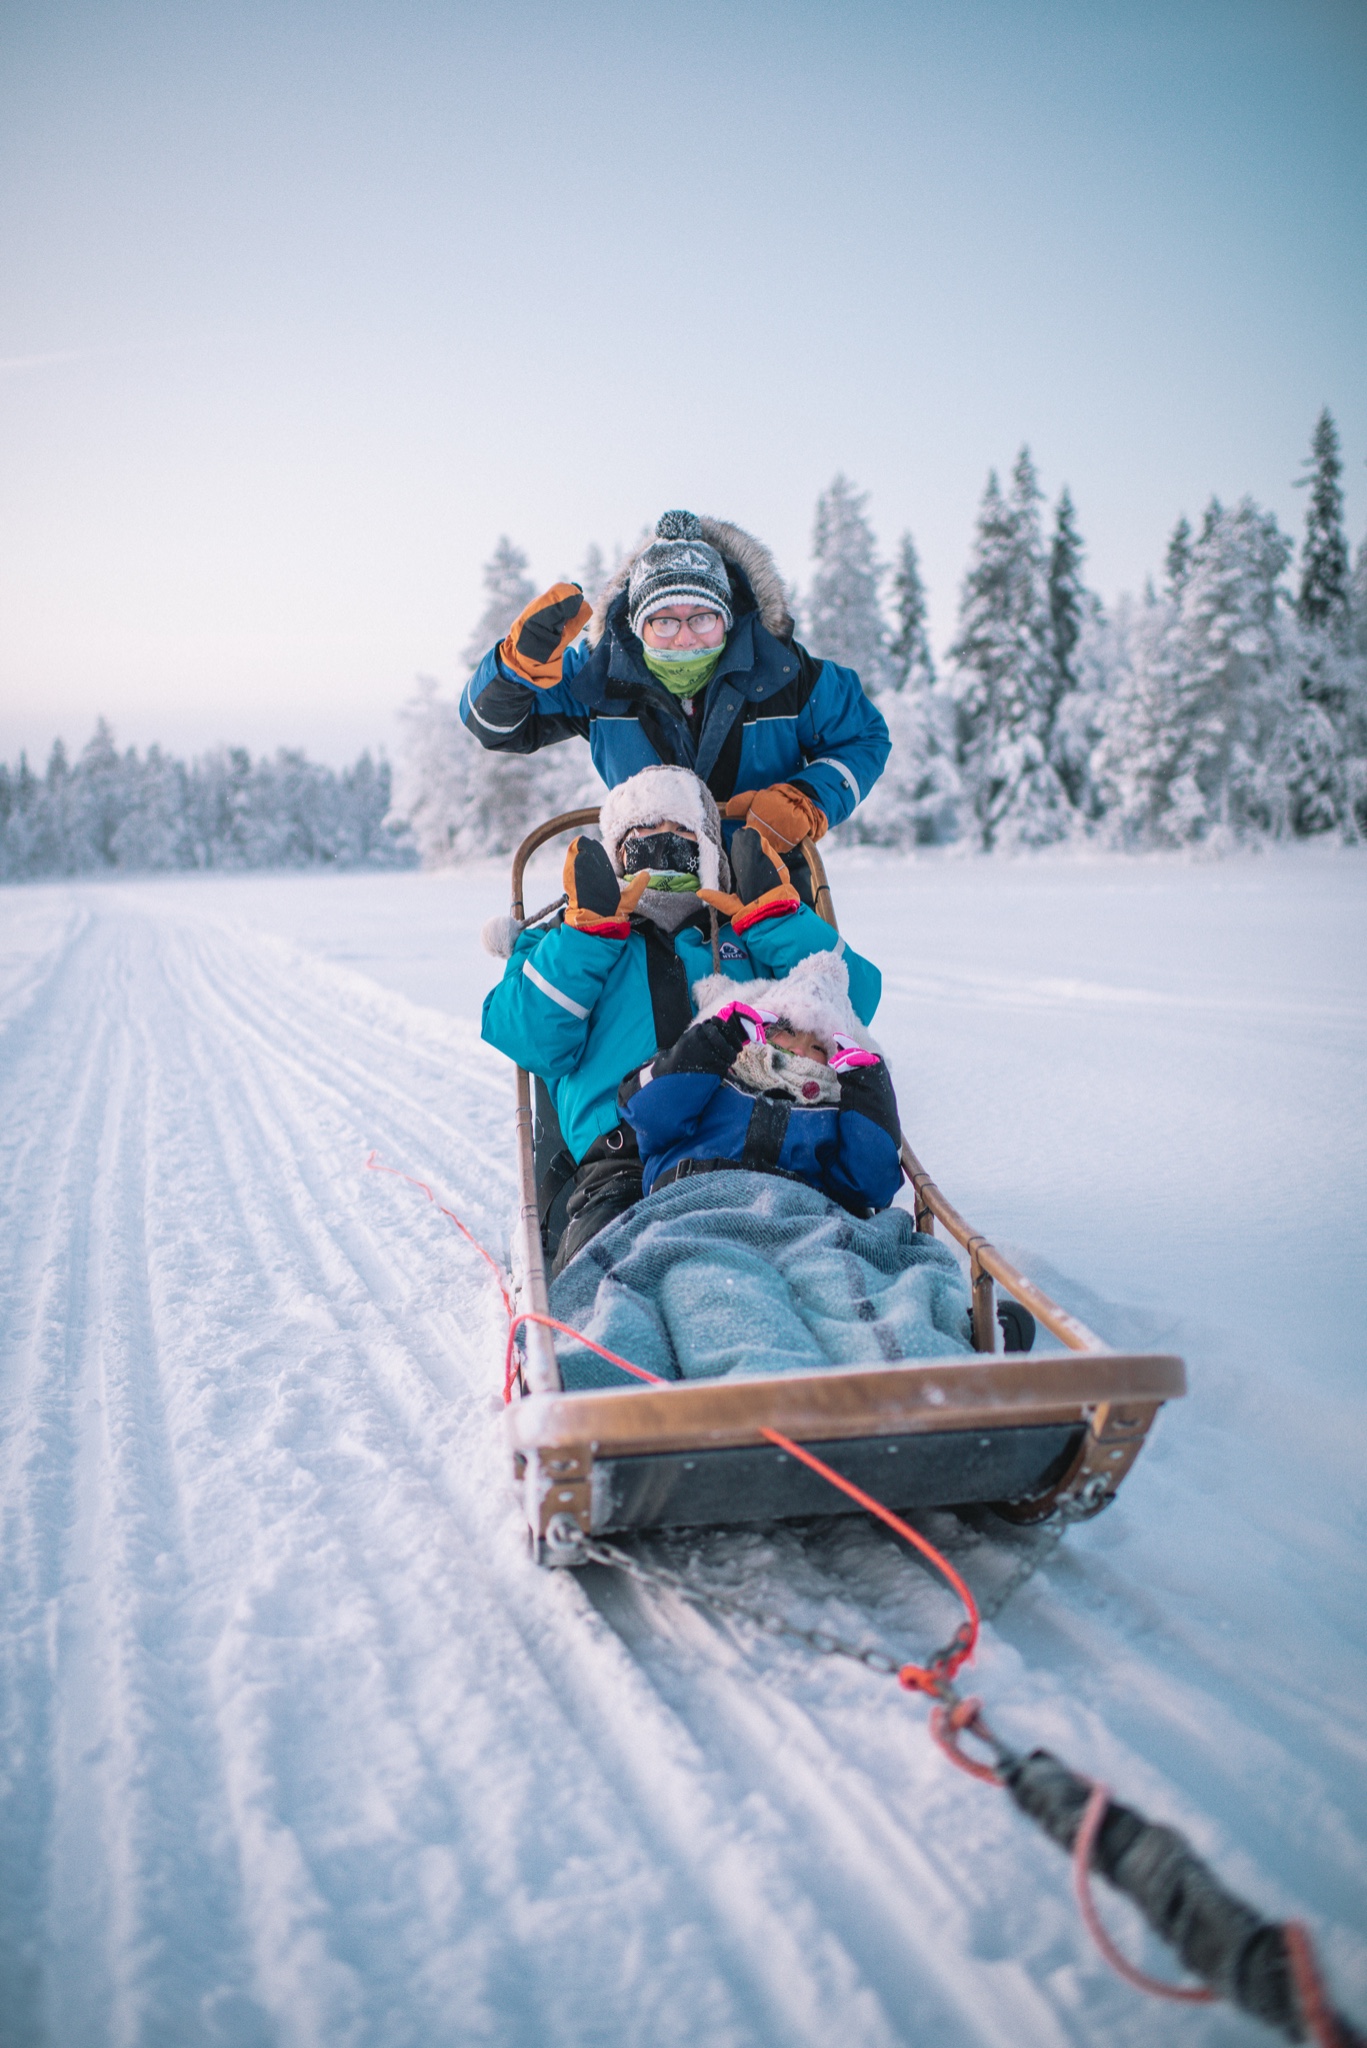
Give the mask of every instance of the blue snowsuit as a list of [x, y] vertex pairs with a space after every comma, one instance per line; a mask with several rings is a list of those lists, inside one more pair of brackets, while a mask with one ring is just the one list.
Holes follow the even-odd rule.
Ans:
[[806, 793], [834, 826], [846, 819], [881, 775], [891, 748], [886, 725], [853, 670], [813, 657], [794, 641], [779, 639], [763, 625], [742, 571], [729, 563], [736, 615], [717, 669], [704, 691], [691, 700], [677, 701], [651, 675], [628, 623], [625, 591], [612, 602], [598, 646], [577, 643], [565, 655], [562, 683], [550, 689], [535, 689], [508, 673], [494, 648], [486, 655], [462, 694], [459, 714], [486, 749], [526, 754], [575, 735], [588, 739], [595, 769], [611, 788], [648, 765], [680, 765], [694, 770], [722, 807], [735, 793], [787, 781]]
[[[668, 938], [646, 919], [636, 917], [626, 940], [587, 933], [566, 925], [524, 933], [517, 941], [501, 980], [485, 999], [481, 1036], [548, 1084], [568, 1151], [579, 1162], [592, 1143], [619, 1125], [618, 1084], [682, 1035], [693, 1018], [692, 986], [713, 971], [709, 934], [701, 917]], [[811, 910], [804, 906], [749, 926], [742, 939], [723, 925], [720, 968], [733, 980], [780, 979], [807, 956], [818, 951], [842, 950], [848, 971], [851, 1002], [862, 1023], [871, 1021], [881, 993], [881, 974]]]
[[728, 1075], [737, 1050], [716, 1018], [696, 1022], [650, 1069], [622, 1084], [622, 1114], [635, 1130], [643, 1167], [644, 1194], [673, 1179], [727, 1166], [799, 1179], [861, 1216], [890, 1206], [901, 1184], [900, 1129], [896, 1100], [885, 1063], [851, 1068], [840, 1076], [839, 1103], [804, 1104], [768, 1094], [759, 1096]]

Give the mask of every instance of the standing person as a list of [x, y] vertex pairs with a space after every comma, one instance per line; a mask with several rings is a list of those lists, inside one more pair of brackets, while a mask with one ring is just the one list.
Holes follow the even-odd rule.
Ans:
[[[654, 537], [627, 559], [592, 610], [575, 583], [559, 583], [525, 607], [503, 641], [485, 656], [461, 697], [461, 717], [482, 746], [525, 754], [574, 735], [588, 739], [595, 767], [611, 789], [646, 766], [662, 763], [691, 768], [707, 786], [733, 829], [742, 822], [759, 831], [784, 855], [847, 818], [884, 770], [890, 746], [886, 725], [854, 671], [810, 654], [796, 642], [781, 578], [767, 548], [734, 525], [673, 510], [660, 517]], [[793, 879], [806, 899], [806, 863], [797, 862]]]

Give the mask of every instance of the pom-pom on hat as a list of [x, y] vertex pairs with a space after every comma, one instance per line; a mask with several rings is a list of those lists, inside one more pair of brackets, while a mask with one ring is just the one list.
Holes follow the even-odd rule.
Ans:
[[631, 630], [638, 635], [651, 614], [667, 606], [692, 601], [721, 613], [727, 633], [733, 625], [731, 587], [725, 563], [720, 552], [703, 538], [701, 519], [691, 511], [675, 510], [664, 513], [656, 524], [656, 539], [645, 548], [632, 565], [628, 586], [628, 617]]

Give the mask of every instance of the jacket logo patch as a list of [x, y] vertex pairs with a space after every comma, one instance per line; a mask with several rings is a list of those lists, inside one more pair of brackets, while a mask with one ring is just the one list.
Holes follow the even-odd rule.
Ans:
[[743, 961], [746, 957], [745, 951], [731, 940], [727, 939], [721, 941], [719, 947], [719, 955], [722, 960]]

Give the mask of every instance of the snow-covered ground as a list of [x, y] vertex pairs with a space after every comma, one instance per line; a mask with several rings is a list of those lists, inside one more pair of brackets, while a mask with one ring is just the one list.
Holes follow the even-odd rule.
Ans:
[[[1108, 1974], [1075, 1919], [1064, 1860], [999, 1795], [951, 1772], [924, 1736], [925, 1709], [890, 1682], [603, 1577], [534, 1571], [505, 1482], [498, 1396], [501, 1310], [485, 1267], [414, 1189], [362, 1170], [368, 1150], [430, 1181], [486, 1242], [502, 1247], [513, 1200], [509, 1070], [477, 1041], [479, 1001], [495, 971], [476, 934], [505, 891], [498, 864], [452, 876], [256, 877], [0, 891], [0, 2037], [7, 2044], [775, 2044], [1249, 2044], [1269, 2037], [1229, 2011], [1154, 2007]], [[966, 1211], [1113, 1341], [1182, 1350], [1193, 1393], [1166, 1413], [1114, 1509], [1068, 1541], [986, 1631], [973, 1682], [1008, 1739], [1044, 1743], [1189, 1835], [1237, 1891], [1313, 1927], [1342, 2004], [1367, 2016], [1367, 1449], [1361, 1367], [1367, 1326], [1367, 858], [1312, 850], [1223, 863], [833, 859], [842, 924], [887, 972], [880, 1030], [916, 1147]], [[949, 1601], [871, 1525], [847, 1521], [692, 1544], [708, 1571], [784, 1609], [917, 1655], [956, 1619]], [[1001, 1557], [938, 1516], [969, 1574], [989, 1584]], [[1151, 1967], [1167, 1962], [1110, 1894], [1109, 1919]]]

